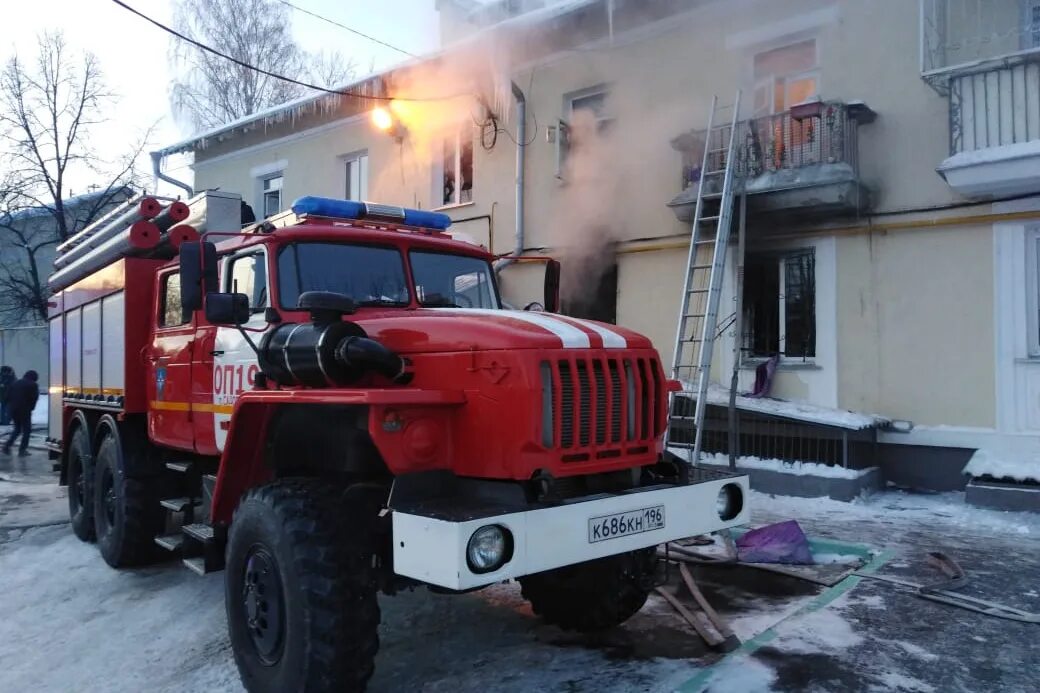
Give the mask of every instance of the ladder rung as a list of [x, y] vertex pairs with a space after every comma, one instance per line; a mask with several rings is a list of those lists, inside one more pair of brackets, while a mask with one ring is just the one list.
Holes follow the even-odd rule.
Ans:
[[701, 195], [702, 199], [719, 199], [723, 196], [721, 192], [712, 192]]
[[708, 293], [711, 289], [692, 289], [687, 292], [690, 294]]
[[720, 219], [720, 215], [712, 215], [710, 216], [703, 216], [698, 219], [700, 223], [716, 221]]
[[695, 240], [694, 245], [698, 245], [713, 244], [715, 243], [715, 239], [713, 237], [712, 239], [696, 241]]
[[690, 267], [691, 270], [706, 269], [712, 268], [715, 265], [711, 264], [704, 264], [700, 265], [694, 265]]
[[727, 169], [723, 168], [723, 169], [708, 171], [702, 173], [702, 178], [705, 176], [709, 176], [720, 175], [725, 174]]

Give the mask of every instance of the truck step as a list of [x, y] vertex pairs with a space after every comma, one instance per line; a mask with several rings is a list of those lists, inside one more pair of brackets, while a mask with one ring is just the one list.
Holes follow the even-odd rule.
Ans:
[[182, 532], [197, 541], [204, 543], [209, 543], [214, 540], [215, 536], [213, 527], [207, 524], [197, 523], [182, 526]]
[[183, 512], [188, 509], [199, 505], [199, 500], [185, 497], [173, 498], [161, 500], [160, 503], [162, 507], [172, 512]]
[[189, 473], [193, 468], [192, 462], [188, 461], [165, 462], [166, 469], [181, 473]]
[[153, 541], [159, 546], [168, 551], [175, 552], [181, 548], [184, 538], [183, 533], [178, 533], [174, 534], [156, 536]]
[[184, 558], [182, 562], [184, 566], [201, 576], [205, 575], [209, 572], [216, 572], [216, 570], [211, 570], [207, 571], [207, 567], [204, 558], [200, 557]]

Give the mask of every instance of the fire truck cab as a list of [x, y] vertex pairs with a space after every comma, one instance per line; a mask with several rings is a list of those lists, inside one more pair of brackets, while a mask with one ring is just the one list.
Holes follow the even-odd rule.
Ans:
[[210, 193], [189, 201], [185, 223], [201, 233], [173, 238], [157, 224], [156, 241], [128, 241], [125, 215], [57, 273], [51, 318], [52, 449], [60, 459], [75, 534], [96, 543], [112, 567], [135, 565], [174, 553], [199, 574], [225, 568], [227, 613], [233, 649], [245, 687], [256, 691], [361, 689], [373, 671], [379, 616], [376, 594], [419, 585], [456, 593], [515, 578], [537, 614], [565, 629], [594, 630], [616, 626], [640, 609], [656, 581], [656, 545], [745, 523], [747, 478], [690, 467], [663, 449], [669, 392], [674, 390], [650, 341], [631, 329], [558, 315], [559, 264], [546, 259], [545, 294], [527, 310], [509, 310], [499, 295], [494, 256], [481, 246], [451, 238], [447, 215], [344, 200], [303, 197], [285, 214], [240, 229], [237, 202]]

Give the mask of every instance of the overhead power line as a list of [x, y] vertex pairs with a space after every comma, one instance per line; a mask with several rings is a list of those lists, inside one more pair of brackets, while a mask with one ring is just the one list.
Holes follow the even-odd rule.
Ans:
[[392, 100], [409, 101], [440, 101], [458, 98], [467, 94], [458, 94], [435, 97], [403, 97], [399, 96], [367, 94], [347, 89], [340, 90], [332, 89], [308, 82], [296, 79], [258, 67], [220, 51], [183, 34], [148, 16], [120, 0], [111, 0], [117, 5], [175, 37], [192, 45], [201, 50], [222, 58], [242, 67], [276, 79], [321, 92], [370, 100], [387, 102]]
[[295, 10], [340, 28], [376, 43], [408, 56], [417, 58], [417, 55], [397, 47], [384, 41], [362, 32], [351, 27], [338, 22], [301, 7], [287, 0], [278, 0], [278, 2]]

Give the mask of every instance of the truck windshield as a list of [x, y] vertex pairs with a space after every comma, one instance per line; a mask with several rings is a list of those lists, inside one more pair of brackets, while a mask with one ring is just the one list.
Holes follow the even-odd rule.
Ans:
[[278, 253], [278, 282], [280, 302], [283, 309], [296, 309], [301, 294], [308, 291], [326, 291], [339, 293], [350, 297], [360, 306], [407, 306], [410, 299], [401, 253], [392, 247], [318, 242], [300, 242], [283, 246]]
[[418, 299], [422, 306], [497, 309], [499, 305], [490, 265], [483, 259], [472, 257], [424, 251], [412, 251], [409, 256]]

